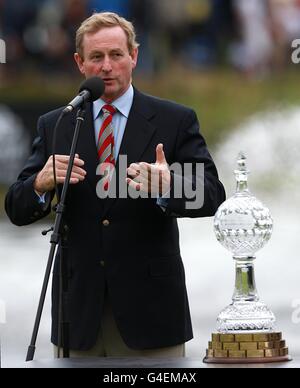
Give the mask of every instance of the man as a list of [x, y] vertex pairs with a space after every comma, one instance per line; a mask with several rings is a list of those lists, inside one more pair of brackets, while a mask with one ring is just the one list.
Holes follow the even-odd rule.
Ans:
[[[70, 342], [71, 356], [184, 356], [184, 343], [193, 337], [185, 281], [184, 268], [180, 254], [178, 230], [176, 217], [197, 217], [212, 216], [225, 198], [224, 189], [218, 178], [217, 171], [200, 133], [196, 115], [192, 110], [171, 102], [144, 95], [132, 87], [132, 72], [137, 63], [138, 51], [134, 29], [131, 23], [113, 13], [98, 13], [83, 22], [77, 33], [75, 61], [84, 77], [100, 76], [105, 84], [105, 91], [100, 100], [86, 106], [87, 118], [81, 131], [67, 199], [65, 222], [68, 226], [68, 268], [69, 292], [68, 315], [70, 319]], [[38, 127], [39, 133], [33, 145], [32, 154], [15, 184], [10, 188], [6, 198], [6, 210], [12, 222], [18, 225], [29, 224], [45, 216], [50, 210], [50, 200], [53, 196], [54, 184], [52, 161], [52, 145], [53, 129], [61, 108], [40, 118]], [[97, 179], [96, 172], [98, 163], [107, 162], [117, 166], [122, 155], [127, 157], [127, 183], [131, 190], [142, 193], [152, 192], [149, 198], [112, 198], [100, 199], [96, 194]], [[64, 117], [58, 134], [56, 156], [57, 181], [60, 185], [64, 182], [75, 119], [75, 114]], [[190, 204], [192, 199], [184, 196], [178, 199], [174, 192], [178, 183], [204, 186], [204, 204], [194, 209]], [[59, 255], [57, 255], [53, 273], [52, 304], [52, 342], [57, 345], [58, 314]], [[176, 162], [180, 164], [191, 163], [193, 168], [190, 176], [182, 176], [170, 171], [168, 166]], [[196, 164], [204, 163], [204, 177], [197, 173]], [[156, 177], [160, 177], [156, 186], [149, 181]]]

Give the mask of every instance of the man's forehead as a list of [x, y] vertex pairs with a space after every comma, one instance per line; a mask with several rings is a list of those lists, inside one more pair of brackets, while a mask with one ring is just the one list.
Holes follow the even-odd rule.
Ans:
[[127, 37], [124, 31], [119, 26], [119, 30], [114, 27], [111, 28], [104, 28], [94, 33], [86, 33], [83, 38], [83, 49], [86, 54], [97, 51], [98, 52], [110, 52], [113, 50], [117, 50], [128, 51], [128, 42]]
[[127, 43], [127, 36], [124, 30], [119, 26], [115, 26], [113, 27], [104, 27], [94, 32], [88, 32], [84, 34], [84, 41], [86, 42], [90, 40], [109, 43], [110, 42], [115, 42], [117, 41], [121, 43]]

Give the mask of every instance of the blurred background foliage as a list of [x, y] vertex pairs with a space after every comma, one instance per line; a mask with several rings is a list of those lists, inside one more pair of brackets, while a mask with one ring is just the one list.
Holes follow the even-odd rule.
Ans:
[[[222, 140], [225, 134], [242, 121], [253, 114], [262, 111], [298, 104], [300, 99], [300, 91], [299, 86], [300, 76], [299, 69], [294, 65], [282, 73], [274, 74], [269, 77], [260, 80], [248, 78], [228, 67], [198, 72], [177, 66], [171, 67], [168, 72], [151, 76], [136, 75], [134, 79], [134, 86], [146, 93], [173, 100], [193, 108], [197, 112], [201, 127], [208, 143], [212, 147]], [[63, 105], [75, 95], [82, 80], [78, 75], [71, 80], [64, 80], [60, 79], [48, 80], [41, 75], [35, 75], [19, 78], [16, 84], [11, 83], [1, 88], [0, 103], [5, 103], [11, 106], [32, 106], [41, 107], [39, 113], [43, 114], [42, 107], [53, 109]], [[35, 133], [35, 126], [29, 129]], [[32, 118], [36, 121], [38, 116]]]
[[[1, 192], [16, 179], [17, 172], [29, 151], [29, 146], [36, 132], [36, 123], [39, 115], [63, 105], [75, 95], [82, 80], [73, 60], [75, 33], [81, 22], [94, 11], [115, 11], [133, 21], [137, 30], [137, 38], [141, 45], [139, 63], [134, 76], [134, 85], [146, 93], [173, 100], [194, 108], [198, 115], [202, 130], [211, 151], [224, 142], [228, 134], [242, 122], [257, 112], [274, 111], [297, 105], [300, 98], [299, 82], [300, 78], [300, 66], [291, 62], [292, 40], [300, 37], [300, 0], [108, 0], [9, 0], [0, 0], [0, 38], [5, 41], [7, 49], [7, 64], [0, 64], [0, 175]], [[30, 140], [23, 136], [25, 152], [8, 151], [9, 146], [15, 148], [10, 128], [23, 127]], [[17, 153], [23, 155], [18, 162], [8, 157]], [[9, 118], [8, 111], [1, 110], [1, 106], [9, 110], [18, 119]], [[9, 174], [5, 174], [8, 164], [11, 168]]]

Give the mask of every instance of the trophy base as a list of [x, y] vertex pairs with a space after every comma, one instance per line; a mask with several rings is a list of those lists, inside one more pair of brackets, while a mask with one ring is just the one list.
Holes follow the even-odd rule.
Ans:
[[272, 357], [266, 358], [267, 357], [255, 358], [249, 358], [245, 359], [239, 358], [215, 358], [205, 357], [203, 360], [204, 363], [211, 364], [246, 364], [271, 363], [291, 361], [293, 361], [292, 360], [291, 356], [287, 355], [287, 356]]
[[206, 352], [206, 356], [203, 361], [204, 363], [235, 364], [269, 363], [291, 361], [292, 359], [288, 353], [288, 349], [284, 340], [282, 340], [282, 333], [274, 332], [269, 333], [257, 332], [251, 332], [253, 333], [221, 334], [222, 333], [212, 334], [212, 341], [210, 341]]

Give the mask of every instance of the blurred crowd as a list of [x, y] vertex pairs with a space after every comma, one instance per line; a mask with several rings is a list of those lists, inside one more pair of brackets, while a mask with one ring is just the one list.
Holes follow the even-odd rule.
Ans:
[[291, 41], [300, 37], [300, 0], [21, 0], [0, 0], [0, 38], [5, 40], [7, 48], [7, 61], [9, 65], [5, 69], [10, 77], [27, 70], [46, 72], [50, 74], [63, 73], [71, 74], [77, 70], [71, 59], [75, 50], [74, 43], [75, 33], [81, 22], [95, 11], [114, 11], [133, 21], [137, 29], [140, 52], [139, 71], [151, 74], [164, 70], [175, 62], [197, 69], [204, 68], [226, 63], [249, 75], [260, 76], [272, 71], [284, 68], [290, 61]]

